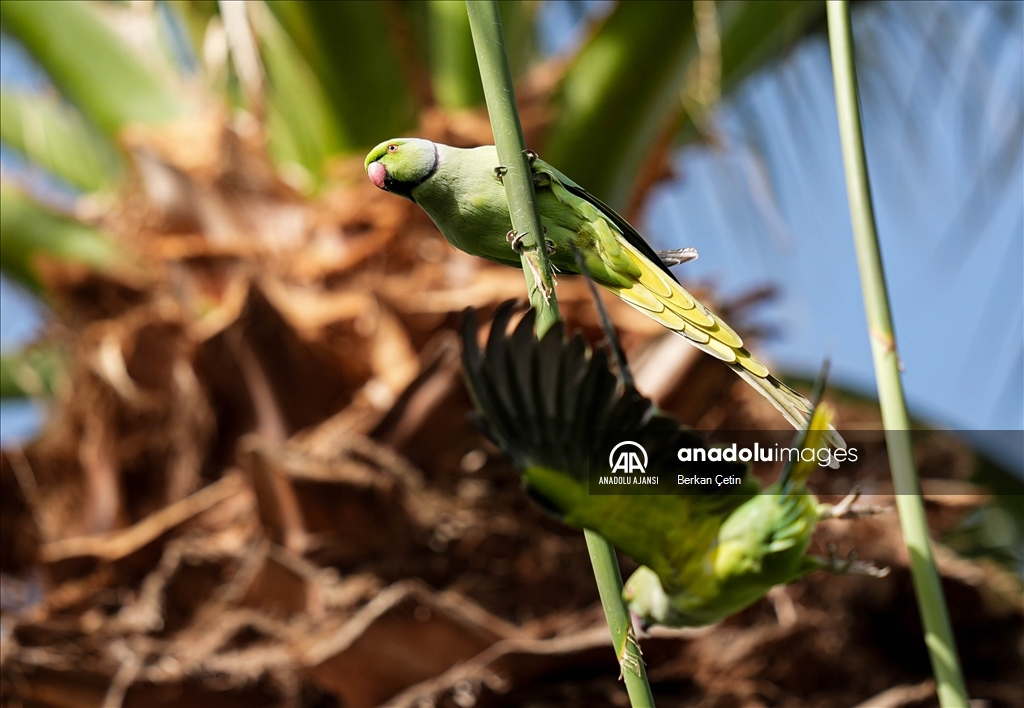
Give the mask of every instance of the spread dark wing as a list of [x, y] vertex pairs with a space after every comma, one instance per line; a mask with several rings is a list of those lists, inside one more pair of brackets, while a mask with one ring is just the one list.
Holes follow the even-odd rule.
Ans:
[[529, 495], [544, 509], [572, 526], [591, 528], [638, 561], [668, 575], [708, 548], [722, 519], [757, 490], [753, 481], [684, 495], [608, 496], [589, 494], [589, 476], [596, 466], [608, 474], [607, 441], [600, 431], [628, 432], [630, 440], [642, 444], [649, 456], [646, 474], [730, 474], [744, 479], [747, 467], [739, 463], [695, 463], [688, 468], [675, 457], [681, 447], [706, 447], [702, 436], [665, 414], [632, 387], [624, 385], [610, 370], [604, 349], [591, 350], [579, 334], [566, 340], [560, 323], [551, 328], [538, 343], [533, 334], [534, 316], [529, 312], [511, 335], [505, 334], [514, 303], [504, 303], [495, 314], [485, 352], [477, 344], [477, 322], [473, 310], [467, 310], [463, 323], [463, 368], [482, 430], [495, 442], [521, 472]]

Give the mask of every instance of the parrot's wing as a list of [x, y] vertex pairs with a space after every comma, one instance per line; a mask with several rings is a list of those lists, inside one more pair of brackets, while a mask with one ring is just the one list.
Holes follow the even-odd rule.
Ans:
[[552, 166], [542, 160], [536, 159], [532, 167], [535, 173], [544, 174], [561, 184], [570, 194], [591, 204], [597, 209], [617, 227], [626, 241], [639, 251], [653, 263], [657, 265], [674, 281], [678, 283], [678, 280], [661, 258], [632, 225], [631, 225], [613, 209]]
[[678, 449], [705, 447], [703, 437], [658, 410], [651, 401], [623, 383], [611, 372], [603, 348], [592, 352], [579, 334], [566, 341], [560, 323], [553, 326], [539, 343], [533, 336], [533, 315], [529, 312], [512, 335], [505, 334], [513, 306], [506, 302], [495, 315], [485, 353], [477, 345], [477, 326], [473, 311], [467, 311], [463, 325], [465, 375], [481, 427], [521, 472], [529, 496], [548, 512], [572, 526], [592, 529], [637, 561], [654, 569], [668, 590], [682, 586], [689, 575], [702, 573], [701, 560], [713, 545], [722, 520], [758, 490], [755, 480], [716, 488], [714, 492], [679, 495], [611, 496], [589, 494], [590, 465], [608, 465], [600, 431], [628, 431], [629, 438], [648, 450], [647, 474], [730, 474], [744, 480], [747, 466], [737, 463], [696, 463], [688, 467], [676, 459]]

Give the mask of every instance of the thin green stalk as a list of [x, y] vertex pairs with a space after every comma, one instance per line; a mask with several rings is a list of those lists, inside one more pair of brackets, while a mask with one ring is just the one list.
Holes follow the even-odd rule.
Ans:
[[[515, 101], [512, 78], [505, 47], [498, 5], [494, 0], [469, 0], [466, 4], [488, 110], [500, 162], [507, 168], [504, 181], [509, 203], [513, 229], [523, 236], [522, 262], [531, 303], [537, 313], [537, 332], [539, 337], [560, 319], [554, 293], [552, 273], [544, 242], [539, 214], [536, 207], [532, 176]], [[654, 703], [627, 609], [622, 599], [622, 580], [614, 548], [596, 532], [584, 531], [601, 599], [629, 698], [634, 708], [653, 707]]]
[[537, 333], [540, 338], [560, 318], [555, 297], [551, 267], [543, 244], [541, 220], [536, 209], [532, 175], [514, 95], [513, 82], [505, 48], [498, 5], [492, 0], [471, 0], [466, 3], [478, 63], [499, 160], [507, 169], [503, 179], [509, 202], [513, 231], [522, 237], [522, 266], [525, 273], [530, 301], [537, 314]]
[[634, 634], [628, 609], [622, 600], [623, 582], [615, 551], [610, 543], [594, 531], [583, 529], [603, 608], [612, 638], [613, 645], [632, 708], [654, 708], [654, 702], [637, 640]]
[[907, 547], [914, 586], [941, 705], [945, 708], [965, 708], [969, 702], [938, 572], [933, 558], [910, 437], [910, 426], [900, 376], [900, 368], [870, 194], [860, 115], [848, 0], [829, 0], [826, 5], [839, 125], [852, 223], [880, 402], [896, 501], [905, 542]]

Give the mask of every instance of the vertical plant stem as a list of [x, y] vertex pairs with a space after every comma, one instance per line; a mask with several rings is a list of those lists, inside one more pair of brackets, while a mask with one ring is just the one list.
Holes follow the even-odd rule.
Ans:
[[583, 529], [601, 601], [612, 638], [613, 645], [632, 708], [654, 708], [654, 702], [637, 640], [634, 633], [628, 609], [622, 599], [623, 583], [615, 551], [611, 544], [594, 531]]
[[522, 237], [521, 258], [531, 304], [537, 313], [537, 334], [539, 338], [560, 318], [554, 292], [552, 272], [544, 243], [541, 221], [535, 205], [535, 196], [530, 165], [525, 150], [524, 139], [516, 105], [511, 72], [508, 61], [497, 3], [492, 0], [468, 0], [466, 4], [476, 54], [496, 148], [501, 165], [507, 168], [503, 181], [507, 193], [513, 230]]
[[910, 437], [908, 416], [900, 376], [900, 365], [897, 353], [870, 192], [860, 115], [848, 0], [829, 0], [826, 4], [838, 119], [852, 223], [880, 403], [897, 506], [925, 636], [937, 685], [939, 701], [944, 708], [965, 708], [968, 704], [968, 698], [939, 575], [933, 558]]
[[[511, 73], [505, 48], [498, 5], [494, 0], [468, 0], [466, 6], [496, 147], [501, 164], [507, 168], [504, 178], [513, 229], [523, 236], [521, 257], [531, 303], [537, 313], [537, 333], [539, 338], [560, 318], [554, 294], [552, 273], [546, 250], [539, 214], [536, 208], [531, 168], [526, 154], [521, 125], [516, 107]], [[630, 701], [634, 708], [653, 707], [654, 703], [627, 609], [622, 599], [622, 580], [614, 548], [599, 535], [588, 530], [585, 534], [599, 592]]]

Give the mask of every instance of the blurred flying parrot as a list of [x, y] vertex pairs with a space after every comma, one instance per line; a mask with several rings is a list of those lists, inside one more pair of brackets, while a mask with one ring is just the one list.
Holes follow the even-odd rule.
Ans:
[[[599, 431], [625, 431], [648, 451], [647, 474], [699, 474], [711, 468], [677, 461], [676, 450], [706, 446], [701, 435], [667, 415], [611, 371], [604, 349], [591, 350], [579, 334], [566, 341], [561, 322], [552, 327], [538, 343], [533, 334], [533, 312], [528, 313], [510, 336], [506, 332], [513, 308], [511, 302], [498, 308], [484, 352], [477, 344], [477, 322], [471, 309], [463, 321], [463, 363], [467, 384], [477, 410], [477, 423], [521, 473], [526, 493], [543, 509], [573, 527], [592, 529], [641, 565], [624, 585], [623, 597], [634, 617], [644, 625], [697, 626], [714, 623], [752, 604], [776, 585], [790, 583], [817, 569], [880, 576], [888, 572], [854, 560], [805, 554], [818, 521], [827, 518], [852, 518], [879, 512], [854, 508], [855, 493], [838, 505], [819, 504], [805, 484], [818, 462], [798, 462], [785, 467], [778, 482], [759, 492], [759, 484], [742, 463], [715, 463], [714, 472], [739, 477], [742, 483], [706, 493], [677, 495], [609, 496], [590, 494], [588, 473], [609, 474]], [[812, 414], [809, 430], [800, 433], [803, 448], [826, 449], [827, 408], [820, 405]]]
[[[707, 353], [725, 362], [732, 370], [767, 398], [797, 430], [809, 421], [811, 407], [807, 399], [772, 376], [766, 366], [751, 355], [736, 332], [692, 296], [679, 283], [667, 266], [689, 259], [675, 257], [663, 261], [638, 232], [617, 213], [546, 162], [531, 156], [536, 197], [552, 265], [559, 272], [578, 273], [573, 248], [580, 250], [593, 280], [626, 302]], [[391, 139], [375, 147], [365, 159], [365, 170], [375, 186], [414, 201], [427, 213], [451, 245], [467, 253], [519, 268], [518, 238], [513, 234], [507, 199], [501, 179], [502, 172], [494, 145], [464, 150], [422, 139]], [[841, 437], [830, 424], [825, 435], [832, 447], [846, 448]]]

